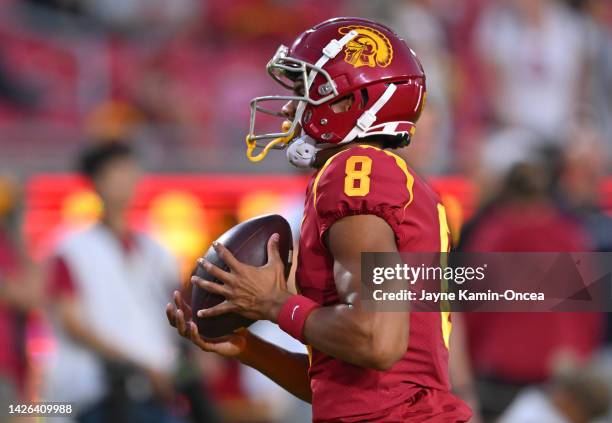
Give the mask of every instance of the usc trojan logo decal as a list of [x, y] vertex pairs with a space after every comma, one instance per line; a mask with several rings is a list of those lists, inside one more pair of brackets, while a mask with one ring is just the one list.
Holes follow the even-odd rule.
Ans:
[[344, 50], [345, 56], [344, 60], [356, 68], [363, 66], [376, 67], [386, 67], [391, 63], [393, 56], [393, 48], [388, 38], [381, 32], [373, 28], [355, 25], [338, 28], [339, 33], [343, 35], [354, 29], [358, 34], [355, 38], [348, 42]]

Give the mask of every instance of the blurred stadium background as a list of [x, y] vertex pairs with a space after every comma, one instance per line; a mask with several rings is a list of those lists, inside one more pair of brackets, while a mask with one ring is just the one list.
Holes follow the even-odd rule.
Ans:
[[[333, 16], [359, 16], [382, 20], [404, 37], [422, 61], [428, 78], [428, 103], [412, 145], [399, 153], [440, 192], [447, 208], [456, 245], [466, 222], [485, 218], [491, 204], [506, 195], [522, 196], [509, 219], [521, 220], [531, 201], [579, 221], [593, 250], [612, 251], [612, 0], [595, 0], [267, 0], [0, 0], [0, 231], [0, 288], [10, 257], [17, 257], [10, 266], [33, 286], [45, 285], [46, 263], [59, 239], [94, 222], [101, 212], [101, 204], [88, 183], [75, 172], [76, 157], [88, 145], [116, 140], [128, 142], [138, 153], [148, 173], [138, 187], [129, 218], [134, 229], [151, 234], [179, 259], [184, 282], [196, 257], [221, 233], [237, 222], [265, 212], [280, 212], [298, 229], [307, 174], [292, 169], [280, 153], [255, 166], [244, 157], [244, 137], [248, 130], [250, 99], [258, 95], [279, 93], [281, 89], [267, 74], [264, 66], [280, 43], [289, 44], [299, 32]], [[0, 341], [0, 393], [5, 399], [44, 400], [45, 366], [56, 345], [47, 325], [47, 299], [28, 298], [29, 287], [19, 302], [11, 302], [8, 295], [0, 295], [0, 323], [4, 331]], [[308, 422], [308, 407], [290, 400], [252, 372], [231, 361], [195, 354], [197, 361], [191, 369], [220, 422]], [[547, 384], [573, 398], [596, 382], [572, 379], [572, 370], [587, 365], [609, 370], [612, 333], [603, 316], [595, 323], [564, 328], [590, 334], [586, 342], [564, 332], [548, 346], [570, 354], [563, 367], [571, 375], [557, 380], [556, 367], [534, 357], [542, 371], [503, 380], [519, 387]], [[465, 325], [471, 358], [470, 372], [478, 383], [502, 376], [478, 340], [471, 339], [469, 324]], [[179, 397], [170, 407], [186, 422], [194, 405]], [[590, 409], [601, 408], [600, 389], [576, 401]], [[480, 240], [471, 225], [471, 249], [495, 248]], [[497, 248], [528, 249], [539, 241], [529, 239], [523, 244]], [[536, 220], [545, 226], [548, 214], [542, 212]], [[495, 336], [499, 348], [504, 349], [504, 335]], [[272, 327], [259, 330], [282, 338]], [[508, 336], [507, 343], [529, 342]], [[539, 243], [535, 250], [556, 249]]]

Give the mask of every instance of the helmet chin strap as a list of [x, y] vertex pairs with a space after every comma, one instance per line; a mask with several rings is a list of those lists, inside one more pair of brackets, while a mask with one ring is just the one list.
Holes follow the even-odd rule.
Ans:
[[337, 147], [340, 144], [335, 144], [319, 143], [307, 134], [304, 134], [296, 138], [287, 146], [287, 158], [291, 164], [299, 168], [306, 168], [313, 167], [318, 152], [331, 148]]
[[287, 149], [287, 158], [291, 164], [299, 168], [308, 168], [313, 166], [317, 151], [316, 140], [305, 134], [291, 141]]

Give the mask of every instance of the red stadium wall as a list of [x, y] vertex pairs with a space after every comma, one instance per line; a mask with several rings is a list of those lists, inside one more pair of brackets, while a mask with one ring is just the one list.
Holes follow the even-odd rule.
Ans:
[[[181, 257], [186, 273], [194, 260], [208, 245], [211, 240], [236, 222], [256, 215], [275, 211], [284, 214], [301, 207], [301, 200], [308, 179], [303, 176], [271, 175], [148, 175], [140, 182], [129, 218], [134, 229], [149, 232]], [[65, 233], [91, 223], [100, 212], [100, 204], [87, 182], [73, 174], [36, 175], [28, 184], [26, 191], [25, 236], [28, 247], [35, 257], [42, 258], [48, 255], [50, 249]], [[431, 179], [431, 183], [440, 194], [447, 208], [451, 228], [456, 235], [462, 222], [471, 216], [476, 206], [476, 189], [466, 178], [450, 176]], [[612, 214], [612, 177], [603, 184], [601, 191], [602, 206]]]

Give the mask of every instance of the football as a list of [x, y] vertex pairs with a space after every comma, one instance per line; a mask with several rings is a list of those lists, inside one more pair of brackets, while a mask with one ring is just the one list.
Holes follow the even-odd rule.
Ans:
[[[259, 267], [267, 264], [267, 242], [274, 233], [279, 233], [279, 253], [285, 267], [285, 276], [288, 277], [291, 267], [293, 243], [291, 229], [289, 223], [280, 215], [272, 214], [252, 218], [233, 227], [219, 237], [217, 241], [227, 247], [240, 262]], [[228, 335], [237, 329], [251, 325], [254, 321], [234, 313], [208, 318], [200, 318], [195, 314], [198, 310], [214, 306], [224, 301], [224, 297], [210, 293], [194, 285], [192, 289], [191, 306], [194, 313], [193, 320], [197, 325], [199, 333], [203, 338], [212, 339]], [[218, 256], [212, 245], [204, 255], [205, 259], [224, 270], [229, 271], [228, 267]], [[197, 266], [193, 274], [203, 279], [215, 282], [222, 283], [212, 276], [201, 266]]]

